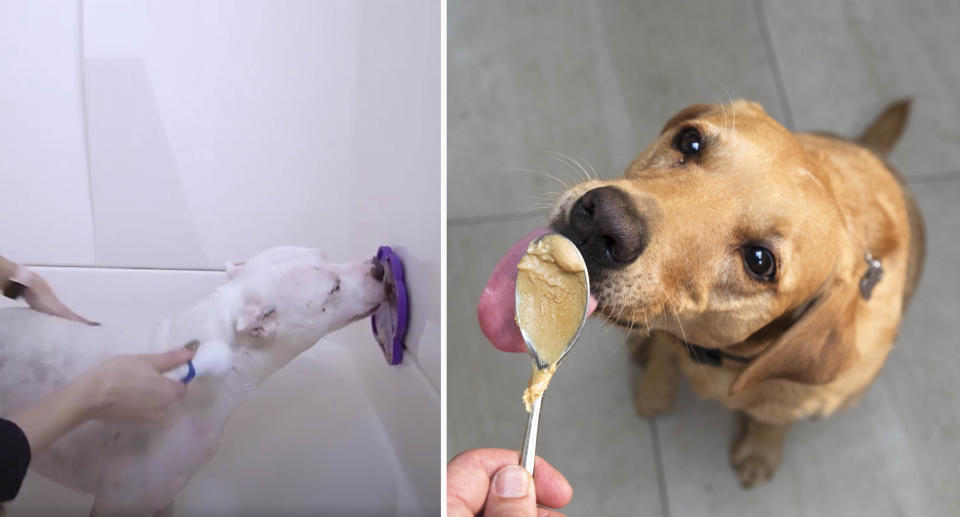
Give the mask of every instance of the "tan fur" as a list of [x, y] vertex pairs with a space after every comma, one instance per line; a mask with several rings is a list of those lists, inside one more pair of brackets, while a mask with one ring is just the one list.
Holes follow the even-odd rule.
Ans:
[[[634, 160], [620, 180], [583, 182], [564, 194], [553, 212], [552, 225], [562, 229], [574, 202], [591, 189], [611, 185], [626, 192], [650, 233], [650, 244], [634, 263], [591, 275], [599, 313], [620, 325], [646, 335], [647, 372], [637, 385], [637, 411], [646, 417], [665, 411], [672, 403], [677, 372], [683, 371], [698, 394], [745, 413], [744, 433], [731, 452], [731, 461], [745, 487], [768, 478], [779, 462], [781, 445], [791, 422], [801, 418], [825, 416], [855, 403], [880, 371], [892, 347], [902, 315], [917, 285], [923, 260], [923, 225], [918, 209], [900, 177], [882, 160], [904, 128], [909, 104], [901, 102], [888, 109], [862, 136], [864, 145], [825, 135], [789, 132], [764, 113], [758, 104], [739, 100], [727, 105], [693, 105], [670, 119], [659, 138]], [[777, 281], [766, 285], [748, 276], [737, 249], [749, 241], [770, 244], [778, 261]], [[691, 360], [682, 341], [753, 359], [748, 366], [727, 359], [719, 367], [697, 364]], [[685, 159], [672, 145], [675, 134], [690, 125], [704, 134], [704, 149], [696, 159]], [[884, 274], [868, 301], [862, 298], [858, 284], [867, 268], [866, 252], [882, 261]]]

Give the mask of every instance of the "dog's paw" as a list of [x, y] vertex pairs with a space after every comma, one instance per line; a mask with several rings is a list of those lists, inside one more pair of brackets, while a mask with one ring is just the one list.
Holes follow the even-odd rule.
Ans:
[[635, 410], [640, 417], [649, 418], [664, 414], [672, 408], [675, 395], [674, 387], [654, 386], [641, 379], [636, 392], [635, 405]]
[[743, 488], [750, 488], [756, 484], [768, 481], [772, 476], [776, 469], [776, 465], [772, 465], [767, 457], [756, 455], [749, 456], [739, 463], [734, 465], [738, 477]]
[[748, 434], [735, 445], [731, 453], [731, 463], [738, 477], [743, 488], [750, 488], [756, 484], [768, 481], [773, 475], [779, 463], [781, 453], [779, 444], [773, 445], [753, 438]]

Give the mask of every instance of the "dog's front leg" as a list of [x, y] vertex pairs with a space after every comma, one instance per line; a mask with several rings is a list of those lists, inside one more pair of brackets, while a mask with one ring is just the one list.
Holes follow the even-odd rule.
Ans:
[[[665, 334], [658, 332], [646, 339], [646, 370], [637, 382], [635, 406], [637, 413], [642, 417], [651, 417], [664, 413], [672, 407], [675, 397], [679, 373], [679, 366], [671, 348], [676, 344], [671, 342], [673, 338]], [[631, 336], [632, 340], [640, 337]]]
[[741, 428], [739, 436], [735, 442], [731, 451], [731, 463], [737, 474], [743, 487], [748, 488], [757, 483], [769, 480], [772, 476], [780, 462], [784, 440], [792, 424], [772, 424], [758, 421], [747, 415], [743, 414], [740, 421]]

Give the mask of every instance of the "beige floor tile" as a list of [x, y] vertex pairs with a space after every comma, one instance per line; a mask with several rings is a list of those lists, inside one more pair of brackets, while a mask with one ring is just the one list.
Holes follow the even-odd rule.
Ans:
[[825, 129], [848, 135], [857, 134], [887, 103], [909, 95], [916, 100], [909, 128], [891, 160], [908, 176], [960, 171], [956, 156], [960, 149], [960, 134], [955, 130], [960, 111], [957, 93], [960, 89], [960, 60], [956, 57], [957, 26], [960, 15], [960, 4], [954, 0], [923, 0], [915, 3], [895, 0], [861, 1], [856, 0], [800, 2], [785, 0], [763, 0], [763, 7], [787, 97], [798, 129]]
[[556, 175], [567, 181], [575, 181], [578, 173], [546, 154], [551, 151], [566, 153], [592, 165], [601, 177], [616, 177], [657, 134], [669, 116], [691, 103], [722, 101], [741, 96], [761, 102], [774, 117], [780, 117], [781, 110], [755, 10], [751, 2], [636, 2], [621, 0], [598, 3], [567, 0], [544, 3], [497, 1], [449, 3], [448, 155], [449, 213], [453, 218], [523, 212], [542, 204], [563, 186], [541, 174], [526, 172], [505, 172], [505, 169], [529, 169]]
[[922, 467], [923, 481], [936, 501], [932, 515], [954, 513], [960, 506], [960, 469], [960, 404], [958, 398], [957, 366], [960, 362], [960, 321], [958, 317], [958, 294], [960, 290], [960, 210], [960, 177], [950, 180], [911, 185], [926, 220], [928, 253], [921, 285], [902, 327], [897, 347], [891, 355], [882, 378], [889, 400], [899, 418], [903, 433], [909, 440], [910, 449], [903, 454], [912, 452], [917, 463]]

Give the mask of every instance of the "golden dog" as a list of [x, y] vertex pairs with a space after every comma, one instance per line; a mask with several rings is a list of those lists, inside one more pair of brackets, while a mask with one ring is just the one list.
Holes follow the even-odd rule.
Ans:
[[634, 333], [633, 341], [645, 348], [647, 370], [637, 385], [636, 410], [643, 416], [653, 416], [671, 407], [679, 371], [687, 374], [696, 393], [744, 413], [742, 432], [731, 451], [731, 461], [744, 487], [769, 478], [779, 463], [783, 440], [793, 420], [825, 416], [856, 403], [881, 369], [895, 339], [898, 326], [919, 280], [924, 253], [924, 232], [921, 216], [901, 177], [883, 160], [904, 128], [910, 102], [892, 104], [855, 142], [827, 134], [791, 133], [767, 115], [759, 104], [740, 100], [724, 105], [693, 105], [668, 120], [659, 137], [630, 164], [622, 179], [586, 181], [563, 193], [551, 216], [551, 227], [576, 242], [587, 261], [599, 314]]

